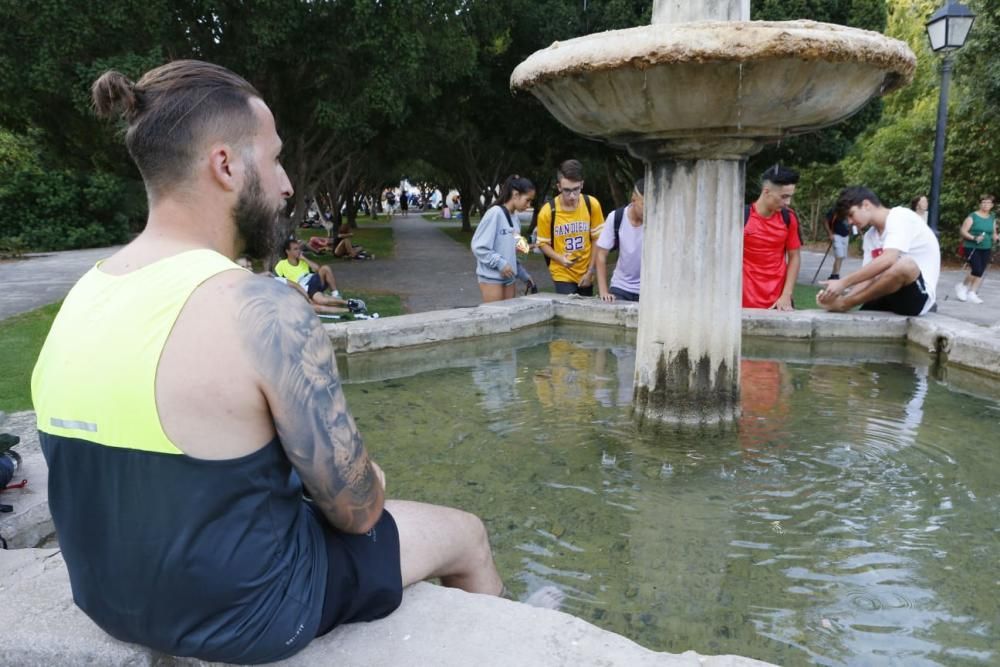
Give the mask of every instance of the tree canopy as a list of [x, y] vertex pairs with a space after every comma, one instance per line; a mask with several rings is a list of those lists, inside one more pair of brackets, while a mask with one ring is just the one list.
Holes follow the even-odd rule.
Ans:
[[[113, 126], [99, 122], [90, 111], [89, 87], [101, 72], [112, 67], [135, 79], [154, 66], [175, 58], [200, 58], [231, 67], [258, 87], [273, 110], [286, 147], [282, 157], [298, 194], [288, 209], [301, 216], [303, 197], [318, 195], [338, 212], [342, 203], [352, 218], [360, 195], [398, 184], [402, 177], [458, 189], [467, 208], [489, 202], [502, 179], [515, 171], [537, 182], [539, 199], [550, 193], [556, 164], [571, 156], [584, 161], [588, 188], [608, 205], [621, 203], [643, 165], [620, 150], [575, 135], [557, 123], [532, 95], [510, 93], [509, 74], [527, 55], [560, 39], [649, 23], [650, 0], [563, 1], [551, 0], [423, 0], [419, 2], [355, 0], [261, 0], [250, 5], [240, 0], [117, 0], [81, 5], [64, 0], [0, 1], [0, 100], [6, 187], [0, 190], [0, 207], [10, 212], [26, 206], [36, 213], [28, 228], [61, 225], [59, 209], [79, 205], [84, 190], [96, 182], [118, 199], [118, 207], [97, 206], [75, 223], [110, 234], [71, 233], [60, 242], [76, 245], [120, 240], [127, 220], [137, 229], [144, 219], [143, 189]], [[760, 172], [776, 161], [803, 171], [799, 202], [813, 213], [847, 183], [864, 182], [895, 204], [928, 190], [940, 61], [927, 49], [923, 23], [940, 4], [938, 0], [754, 0], [753, 19], [782, 20], [801, 17], [881, 31], [907, 41], [918, 55], [918, 71], [911, 87], [872, 103], [845, 123], [768, 147], [748, 162], [748, 197], [754, 197]], [[942, 205], [944, 227], [957, 223], [979, 190], [997, 191], [998, 159], [993, 143], [1000, 125], [999, 6], [990, 0], [968, 0], [978, 17], [967, 47], [957, 54]], [[57, 180], [44, 187], [27, 187], [40, 173]], [[0, 237], [25, 234], [8, 223], [0, 223]], [[35, 233], [29, 243], [51, 243]], [[42, 197], [53, 188], [64, 198]]]

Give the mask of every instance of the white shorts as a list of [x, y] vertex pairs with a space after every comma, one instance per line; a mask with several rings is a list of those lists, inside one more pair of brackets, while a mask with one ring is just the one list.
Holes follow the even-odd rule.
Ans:
[[849, 237], [845, 236], [834, 235], [832, 245], [835, 258], [842, 259], [846, 257], [847, 253]]

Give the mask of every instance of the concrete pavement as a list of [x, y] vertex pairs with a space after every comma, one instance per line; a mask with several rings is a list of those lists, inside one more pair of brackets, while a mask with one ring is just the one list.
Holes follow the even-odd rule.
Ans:
[[[339, 286], [347, 295], [353, 290], [378, 291], [400, 295], [409, 313], [477, 306], [481, 300], [474, 270], [474, 260], [467, 246], [455, 242], [441, 230], [448, 226], [457, 227], [460, 223], [431, 223], [415, 212], [409, 215], [392, 217], [390, 224], [394, 231], [396, 253], [394, 257], [380, 257], [373, 261], [336, 260], [332, 265]], [[64, 297], [76, 280], [97, 261], [112, 254], [118, 248], [104, 248], [30, 255], [25, 259], [0, 263], [0, 319], [54, 302]], [[954, 286], [966, 275], [962, 270], [947, 269], [942, 271], [938, 287], [938, 312], [964, 321], [987, 326], [1000, 323], [1000, 281], [992, 280], [988, 271], [980, 296], [985, 300], [981, 305], [959, 302], [954, 295]], [[798, 282], [809, 283], [820, 264], [824, 253], [803, 250]], [[530, 256], [527, 263], [541, 290], [552, 291], [552, 284], [545, 267], [538, 256]], [[860, 269], [860, 257], [847, 257], [841, 275]], [[832, 267], [832, 256], [827, 256], [817, 280], [824, 280]]]
[[0, 261], [0, 320], [61, 300], [80, 277], [98, 261], [112, 255], [119, 247], [29, 254], [20, 259]]

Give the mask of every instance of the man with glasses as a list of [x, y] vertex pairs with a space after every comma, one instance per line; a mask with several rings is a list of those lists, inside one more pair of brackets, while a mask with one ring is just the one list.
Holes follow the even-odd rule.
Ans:
[[593, 296], [596, 256], [593, 247], [600, 235], [604, 224], [604, 218], [600, 204], [595, 198], [582, 194], [583, 183], [583, 166], [579, 161], [571, 159], [560, 164], [557, 171], [557, 184], [559, 195], [545, 204], [538, 214], [538, 247], [546, 257], [557, 294], [578, 294], [582, 296]]

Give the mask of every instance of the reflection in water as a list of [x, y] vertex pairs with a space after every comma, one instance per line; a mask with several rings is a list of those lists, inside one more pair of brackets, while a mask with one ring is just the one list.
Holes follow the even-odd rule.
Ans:
[[874, 363], [843, 365], [753, 359], [742, 362], [743, 413], [737, 433], [647, 435], [636, 430], [629, 415], [635, 351], [619, 344], [557, 339], [545, 344], [502, 351], [468, 364], [389, 381], [347, 385], [346, 391], [368, 445], [386, 471], [391, 495], [459, 506], [484, 516], [507, 585], [524, 592], [551, 582], [569, 595], [565, 610], [659, 650], [743, 654], [781, 664], [997, 664], [1000, 660], [1000, 566], [997, 559], [1000, 452], [994, 445], [1000, 405], [959, 394], [928, 380], [926, 368]]

